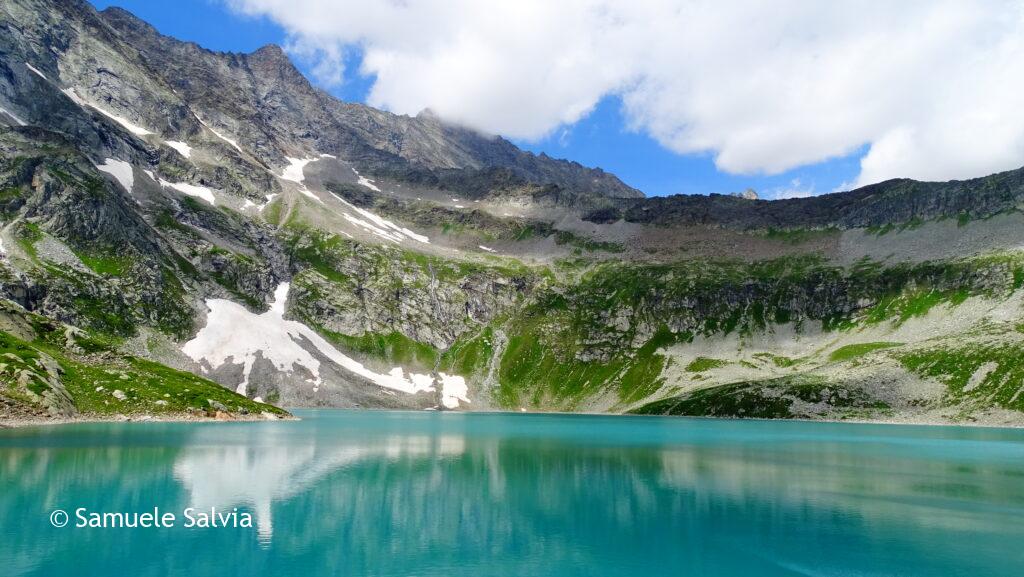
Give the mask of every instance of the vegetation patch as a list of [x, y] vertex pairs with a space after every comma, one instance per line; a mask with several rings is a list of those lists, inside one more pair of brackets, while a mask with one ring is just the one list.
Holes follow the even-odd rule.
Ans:
[[17, 230], [15, 237], [19, 245], [26, 254], [34, 261], [38, 261], [38, 253], [35, 244], [43, 239], [43, 233], [36, 223], [26, 221], [19, 224]]
[[87, 414], [150, 414], [196, 412], [209, 415], [222, 407], [232, 412], [285, 414], [285, 412], [270, 405], [255, 402], [216, 383], [192, 374], [142, 359], [127, 357], [121, 362], [96, 365], [64, 360], [64, 384], [80, 411]]
[[869, 342], [867, 343], [860, 343], [843, 346], [833, 351], [829, 356], [829, 360], [835, 362], [847, 361], [864, 355], [874, 351], [900, 346], [904, 343], [892, 342]]
[[266, 222], [275, 226], [280, 225], [282, 216], [283, 202], [280, 198], [276, 198], [268, 204], [262, 211], [262, 215]]
[[726, 366], [731, 363], [727, 361], [719, 359], [704, 357], [697, 357], [685, 367], [685, 370], [689, 372], [701, 372]]
[[193, 237], [197, 236], [191, 228], [182, 223], [177, 219], [172, 211], [168, 210], [162, 210], [156, 217], [154, 222], [156, 227], [167, 230], [173, 230]]
[[494, 355], [494, 329], [488, 326], [478, 333], [458, 340], [449, 347], [444, 353], [441, 360], [441, 366], [445, 368], [452, 373], [466, 376], [483, 374], [487, 370]]
[[574, 410], [583, 400], [611, 391], [624, 403], [636, 402], [656, 392], [664, 383], [661, 375], [668, 361], [659, 351], [681, 338], [663, 326], [635, 351], [610, 341], [601, 345], [593, 341], [601, 338], [600, 332], [593, 331], [588, 319], [567, 308], [564, 297], [551, 293], [513, 320], [504, 330], [511, 336], [499, 362], [499, 389], [496, 397], [501, 406], [512, 408], [526, 405]]
[[886, 411], [890, 407], [884, 402], [873, 398], [861, 389], [851, 389], [827, 382], [819, 378], [801, 375], [774, 379], [741, 382], [715, 386], [650, 403], [631, 411], [635, 414], [702, 416], [745, 418], [810, 418], [838, 410], [857, 409], [871, 411]]
[[586, 251], [594, 252], [599, 251], [614, 253], [620, 253], [625, 251], [625, 246], [621, 243], [605, 241], [600, 241], [590, 238], [579, 236], [569, 231], [559, 230], [555, 234], [555, 240], [557, 245], [570, 245]]
[[[55, 382], [66, 390], [75, 408], [84, 415], [197, 413], [210, 415], [217, 410], [238, 412], [288, 414], [281, 409], [252, 401], [209, 380], [147, 360], [117, 354], [103, 337], [70, 329], [43, 317], [29, 313], [13, 313], [24, 318], [37, 334], [33, 341], [23, 340], [0, 330], [0, 377], [15, 373], [29, 375], [28, 379], [0, 378], [0, 394], [16, 401], [41, 408], [41, 397], [53, 388], [50, 382]], [[70, 343], [79, 351], [72, 353], [64, 347]], [[17, 382], [25, 382], [26, 391], [19, 391]]]
[[755, 358], [773, 363], [776, 366], [780, 368], [787, 368], [795, 366], [800, 361], [785, 356], [764, 352], [756, 353], [752, 356]]
[[606, 388], [613, 379], [623, 371], [622, 359], [578, 360], [574, 354], [581, 349], [576, 339], [553, 340], [546, 334], [550, 328], [539, 318], [527, 318], [519, 321], [500, 361], [498, 401], [501, 406], [513, 408], [525, 405], [539, 407], [555, 407], [571, 410], [583, 399], [597, 394]]
[[105, 276], [121, 277], [132, 266], [132, 261], [129, 257], [106, 254], [96, 251], [75, 251], [76, 256], [89, 268], [97, 274]]
[[367, 332], [362, 335], [354, 336], [330, 331], [321, 327], [317, 327], [317, 331], [340, 348], [360, 353], [407, 368], [418, 367], [432, 370], [437, 361], [438, 351], [431, 345], [415, 341], [396, 331], [384, 334]]
[[968, 345], [939, 347], [915, 350], [899, 356], [899, 360], [905, 368], [921, 376], [937, 379], [948, 386], [947, 402], [954, 404], [971, 401], [1024, 411], [1024, 343], [1017, 342], [973, 343]]
[[771, 395], [742, 384], [723, 385], [699, 390], [682, 396], [665, 399], [644, 405], [629, 412], [634, 414], [747, 418], [791, 418], [795, 416], [790, 410], [791, 400]]

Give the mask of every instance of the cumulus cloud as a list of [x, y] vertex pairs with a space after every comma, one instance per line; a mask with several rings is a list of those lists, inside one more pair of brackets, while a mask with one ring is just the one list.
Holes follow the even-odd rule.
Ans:
[[707, 0], [380, 0], [225, 0], [240, 13], [268, 16], [288, 30], [293, 52], [318, 59], [314, 74], [323, 83], [337, 83], [345, 75], [343, 54], [356, 47], [363, 53], [360, 73], [375, 76], [368, 103], [408, 115], [429, 107], [443, 117], [489, 132], [530, 139], [543, 137], [586, 116], [603, 96], [620, 96], [630, 128], [646, 133], [677, 153], [712, 153], [719, 169], [733, 173], [775, 173], [850, 153], [867, 144], [857, 185], [900, 176], [927, 179], [964, 178], [1024, 165], [1024, 108], [1018, 102], [1024, 83], [1024, 3], [1019, 0], [833, 0], [719, 1]]

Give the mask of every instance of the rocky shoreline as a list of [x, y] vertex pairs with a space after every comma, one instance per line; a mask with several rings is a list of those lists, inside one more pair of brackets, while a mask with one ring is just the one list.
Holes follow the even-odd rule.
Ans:
[[[651, 417], [689, 419], [695, 418], [731, 421], [735, 420], [752, 421], [795, 421], [887, 425], [934, 426], [951, 426], [971, 428], [1001, 428], [1024, 429], [1024, 425], [1013, 411], [999, 411], [973, 416], [969, 419], [952, 419], [947, 416], [931, 414], [899, 415], [876, 419], [828, 419], [811, 419], [799, 418], [777, 419], [721, 417], [703, 417], [660, 415], [643, 415], [590, 412], [531, 411], [526, 413], [514, 412], [509, 414], [561, 414], [647, 418]], [[267, 412], [245, 415], [219, 412], [213, 415], [201, 415], [194, 413], [178, 413], [154, 415], [149, 414], [135, 415], [80, 415], [72, 417], [32, 416], [0, 416], [0, 429], [9, 429], [29, 427], [88, 423], [117, 422], [149, 423], [154, 422], [246, 422], [269, 421], [296, 421], [302, 419], [290, 414], [282, 416]]]
[[150, 414], [132, 415], [119, 414], [115, 415], [79, 415], [71, 417], [33, 416], [20, 416], [14, 417], [0, 416], [0, 429], [8, 429], [28, 427], [87, 423], [116, 422], [133, 422], [138, 423], [159, 422], [242, 422], [300, 420], [290, 414], [282, 416], [267, 412], [245, 415], [233, 413], [226, 413], [218, 411], [215, 415], [202, 415], [186, 412], [154, 415]]

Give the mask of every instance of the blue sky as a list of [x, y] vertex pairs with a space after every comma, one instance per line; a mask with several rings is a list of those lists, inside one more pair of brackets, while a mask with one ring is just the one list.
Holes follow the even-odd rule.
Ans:
[[[787, 191], [818, 194], [832, 191], [844, 184], [855, 180], [860, 170], [860, 160], [867, 151], [867, 145], [846, 156], [792, 169], [778, 174], [733, 174], [717, 169], [712, 154], [678, 154], [668, 150], [646, 134], [628, 129], [622, 113], [619, 96], [605, 96], [592, 112], [573, 124], [559, 129], [539, 141], [513, 140], [526, 150], [577, 161], [585, 165], [601, 167], [649, 195], [727, 193], [753, 188], [763, 197], [771, 198]], [[268, 43], [285, 44], [286, 31], [268, 18], [239, 16], [215, 0], [178, 0], [174, 2], [156, 2], [144, 0], [92, 1], [100, 9], [113, 5], [127, 9], [155, 26], [160, 32], [219, 51], [250, 52]], [[327, 88], [335, 96], [348, 101], [365, 101], [373, 79], [358, 75], [358, 54], [347, 63], [345, 80], [341, 85]], [[297, 66], [311, 78], [310, 62], [296, 61]]]

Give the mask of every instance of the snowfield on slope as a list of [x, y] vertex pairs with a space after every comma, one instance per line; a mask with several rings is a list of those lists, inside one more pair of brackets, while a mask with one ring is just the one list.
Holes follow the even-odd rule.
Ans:
[[161, 178], [157, 178], [155, 174], [150, 171], [144, 171], [148, 176], [163, 187], [168, 187], [176, 190], [188, 196], [199, 198], [213, 206], [217, 204], [213, 190], [207, 187], [185, 183], [176, 183], [167, 181]]
[[244, 153], [236, 140], [232, 139], [221, 133], [207, 123], [197, 115], [193, 113], [196, 119], [205, 127], [211, 131], [215, 136], [233, 147], [240, 153]]
[[186, 143], [182, 141], [165, 141], [165, 144], [172, 148], [178, 152], [187, 159], [191, 158], [192, 147]]
[[[429, 237], [400, 226], [369, 211], [351, 204], [336, 193], [334, 197], [343, 204], [345, 208], [357, 214], [358, 216], [346, 211], [340, 213], [348, 222], [368, 232], [391, 242], [400, 243], [407, 239], [426, 244], [430, 243]], [[283, 180], [291, 181], [299, 185], [299, 192], [322, 203], [323, 201], [305, 186], [304, 167], [318, 158], [301, 158], [288, 157], [289, 165], [283, 168], [279, 177]], [[359, 184], [380, 192], [380, 189], [373, 185], [373, 181], [361, 176], [356, 169], [352, 168], [359, 180]], [[331, 155], [321, 154], [319, 158], [335, 158]]]
[[97, 169], [114, 177], [123, 187], [129, 194], [133, 193], [134, 176], [132, 167], [128, 162], [109, 158], [108, 157], [102, 165], [96, 165]]
[[355, 206], [340, 197], [335, 197], [348, 208], [364, 218], [355, 217], [347, 212], [343, 212], [342, 216], [351, 223], [387, 240], [399, 243], [408, 238], [426, 244], [430, 243], [429, 238], [400, 226], [369, 211]]
[[154, 134], [153, 132], [133, 123], [125, 118], [121, 117], [79, 97], [73, 88], [66, 88], [61, 91], [70, 98], [74, 102], [82, 107], [90, 107], [119, 124], [130, 132], [138, 136], [145, 136]]
[[279, 178], [299, 184], [298, 191], [302, 194], [313, 199], [322, 204], [324, 202], [319, 197], [307, 188], [304, 182], [304, 167], [310, 162], [317, 160], [316, 158], [302, 158], [286, 157], [290, 164], [283, 168]]
[[381, 189], [374, 184], [374, 180], [367, 178], [363, 176], [354, 168], [352, 168], [353, 174], [354, 172], [357, 178], [357, 184], [363, 186], [372, 190], [376, 192], [381, 192]]
[[[400, 367], [395, 367], [386, 375], [369, 370], [357, 361], [345, 355], [309, 327], [297, 321], [284, 319], [285, 306], [290, 288], [289, 283], [282, 283], [275, 291], [274, 300], [267, 312], [254, 314], [238, 303], [224, 299], [209, 299], [206, 303], [209, 310], [206, 326], [191, 340], [182, 347], [182, 351], [201, 366], [203, 370], [216, 369], [226, 363], [243, 364], [243, 378], [235, 390], [241, 394], [246, 394], [250, 374], [258, 355], [274, 364], [278, 371], [292, 372], [298, 367], [305, 369], [314, 377], [309, 380], [315, 392], [322, 383], [321, 362], [311, 353], [310, 347], [341, 368], [382, 387], [408, 394], [434, 391], [434, 378], [428, 374], [407, 373]], [[439, 377], [442, 387], [442, 404], [448, 408], [457, 408], [460, 401], [469, 403], [466, 383], [462, 377], [440, 373]]]
[[317, 159], [313, 158], [302, 158], [286, 157], [290, 164], [283, 168], [280, 178], [300, 184], [304, 184], [304, 168], [306, 164]]
[[48, 81], [48, 78], [40, 71], [28, 62], [25, 62], [26, 67], [32, 72], [34, 73], [43, 79]]

